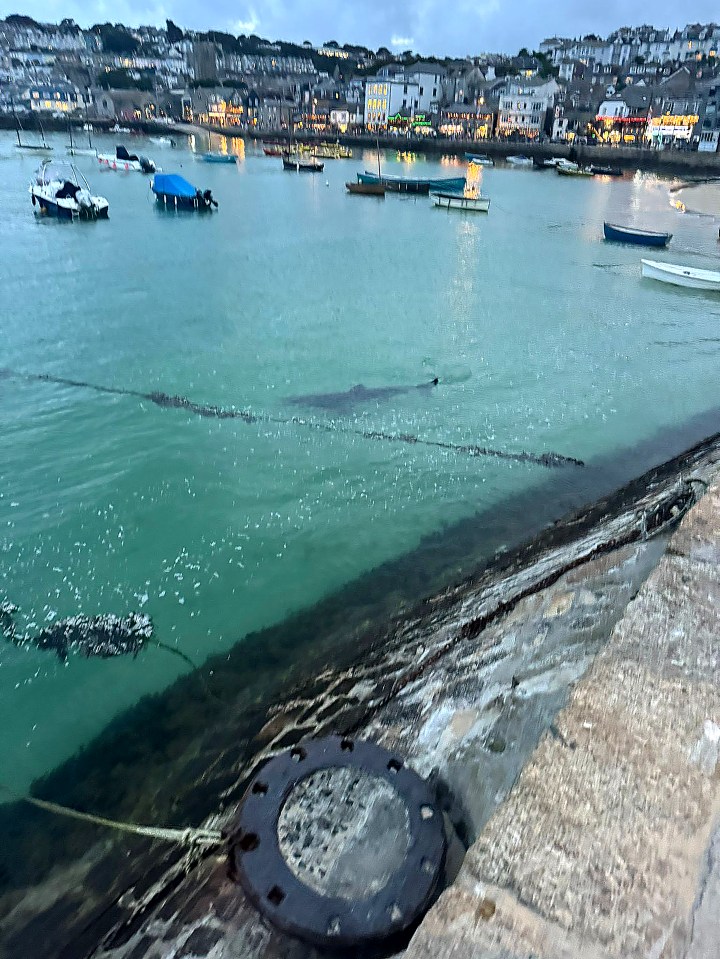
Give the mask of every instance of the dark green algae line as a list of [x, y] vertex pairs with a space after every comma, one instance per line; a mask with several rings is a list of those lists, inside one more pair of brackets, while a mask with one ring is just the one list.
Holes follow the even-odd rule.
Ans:
[[43, 373], [25, 373], [4, 368], [0, 370], [0, 378], [10, 378], [23, 379], [30, 382], [43, 382], [91, 390], [102, 393], [136, 397], [167, 409], [182, 409], [202, 417], [220, 419], [236, 419], [248, 424], [263, 423], [300, 426], [316, 431], [349, 433], [368, 440], [401, 443], [437, 448], [476, 457], [484, 456], [508, 461], [533, 464], [549, 468], [569, 466], [581, 467], [585, 465], [582, 460], [552, 452], [538, 454], [525, 451], [513, 452], [495, 449], [474, 444], [455, 444], [438, 440], [424, 439], [409, 433], [389, 433], [340, 425], [336, 422], [324, 423], [295, 416], [287, 417], [276, 416], [262, 412], [256, 413], [244, 410], [197, 403], [183, 396], [172, 395], [159, 391], [146, 392], [118, 387], [110, 387]]

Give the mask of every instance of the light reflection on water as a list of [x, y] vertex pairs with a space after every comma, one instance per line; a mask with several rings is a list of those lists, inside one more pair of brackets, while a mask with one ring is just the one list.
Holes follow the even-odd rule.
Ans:
[[[206, 403], [288, 414], [288, 396], [441, 379], [432, 393], [403, 395], [336, 415], [363, 428], [581, 457], [591, 463], [717, 404], [717, 300], [639, 279], [640, 250], [602, 242], [602, 219], [674, 232], [673, 246], [659, 257], [706, 265], [717, 244], [714, 224], [678, 213], [668, 202], [668, 182], [643, 174], [619, 180], [562, 179], [550, 171], [484, 169], [482, 190], [492, 198], [490, 215], [470, 217], [433, 209], [426, 198], [388, 196], [383, 203], [346, 195], [343, 182], [377, 161], [373, 150], [350, 161], [327, 161], [322, 176], [284, 173], [279, 158], [264, 158], [255, 144], [196, 136], [193, 149], [238, 152], [237, 166], [204, 164], [186, 149], [142, 149], [218, 198], [221, 211], [211, 217], [165, 217], [156, 211], [143, 176], [97, 172], [89, 158], [76, 158], [95, 189], [110, 198], [110, 222], [67, 226], [34, 218], [25, 188], [37, 161], [14, 155], [11, 136], [0, 138], [2, 279], [0, 365], [144, 391], [158, 389]], [[104, 396], [57, 386], [0, 381], [3, 416], [0, 432], [0, 593], [20, 606], [26, 627], [75, 613], [150, 612], [160, 637], [197, 661], [311, 603], [374, 566], [413, 549], [424, 536], [544, 480], [536, 468], [372, 442], [348, 434], [303, 432], [290, 425], [208, 421], [128, 397]], [[148, 651], [137, 661], [56, 660], [46, 652], [0, 646], [0, 748], [19, 788], [87, 741], [119, 710], [171, 682], [184, 667], [169, 657]], [[382, 167], [419, 176], [454, 168], [386, 151]], [[522, 515], [508, 535], [522, 531]]]

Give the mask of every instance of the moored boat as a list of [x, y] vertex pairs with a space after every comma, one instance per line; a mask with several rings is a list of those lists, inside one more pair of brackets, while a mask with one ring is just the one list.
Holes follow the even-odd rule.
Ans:
[[233, 154], [225, 154], [211, 151], [202, 155], [202, 161], [210, 163], [218, 163], [235, 164], [237, 161], [237, 156]]
[[283, 148], [281, 144], [273, 143], [268, 143], [263, 145], [263, 153], [267, 156], [283, 156]]
[[556, 164], [556, 171], [559, 175], [566, 176], [593, 176], [591, 169], [581, 167], [576, 162], [563, 159]]
[[641, 263], [642, 276], [670, 284], [694, 289], [720, 291], [720, 272], [655, 261], [642, 258]]
[[461, 177], [449, 178], [415, 178], [381, 175], [367, 171], [357, 174], [358, 183], [382, 183], [390, 192], [403, 192], [427, 195], [431, 189], [449, 192], [463, 190], [465, 183], [465, 178]]
[[439, 191], [431, 193], [434, 205], [441, 208], [478, 212], [488, 212], [490, 203], [490, 197], [479, 195], [475, 197], [467, 196], [463, 193], [443, 192]]
[[339, 143], [332, 143], [322, 142], [312, 147], [311, 152], [317, 157], [324, 159], [348, 159], [352, 158], [353, 154], [351, 149]]
[[153, 173], [158, 171], [155, 162], [147, 157], [129, 153], [127, 149], [122, 145], [118, 145], [114, 154], [98, 154], [97, 159], [101, 166], [108, 169], [117, 170], [125, 172], [132, 172]]
[[387, 190], [386, 186], [380, 182], [376, 183], [372, 183], [354, 182], [350, 181], [345, 183], [348, 193], [355, 195], [367, 195], [371, 196], [384, 197]]
[[430, 191], [434, 206], [450, 210], [459, 210], [469, 212], [489, 212], [490, 198], [480, 193], [480, 183], [482, 175], [482, 167], [470, 162], [468, 169], [463, 192], [442, 190]]
[[299, 172], [322, 172], [324, 168], [324, 163], [313, 157], [304, 157], [297, 154], [283, 156], [283, 170]]
[[521, 155], [512, 155], [506, 157], [506, 162], [514, 166], [523, 167], [528, 167], [533, 165], [533, 160], [527, 156]]
[[611, 224], [606, 221], [603, 226], [605, 239], [610, 241], [621, 242], [652, 247], [663, 247], [667, 245], [672, 237], [671, 233], [643, 230]]
[[593, 175], [602, 176], [619, 177], [623, 176], [623, 172], [622, 168], [608, 165], [599, 165], [591, 164], [589, 169]]
[[181, 176], [177, 174], [157, 173], [151, 183], [151, 188], [159, 204], [167, 208], [202, 211], [211, 211], [219, 206], [213, 198], [210, 190], [200, 191]]
[[106, 198], [92, 194], [89, 185], [85, 179], [72, 164], [46, 160], [41, 165], [29, 189], [33, 206], [38, 208], [40, 213], [70, 220], [76, 219], [93, 220], [108, 217], [109, 204]]
[[491, 167], [495, 165], [494, 160], [490, 157], [484, 154], [479, 155], [471, 153], [465, 153], [465, 158], [470, 162], [478, 165]]

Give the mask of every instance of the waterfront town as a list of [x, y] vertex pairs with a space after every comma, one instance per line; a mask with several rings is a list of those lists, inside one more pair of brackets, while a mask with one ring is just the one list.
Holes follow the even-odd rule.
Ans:
[[320, 46], [265, 40], [260, 37], [184, 30], [169, 19], [165, 27], [100, 24], [84, 30], [68, 18], [57, 24], [39, 23], [27, 16], [12, 15], [0, 21], [0, 112], [9, 124], [30, 117], [116, 123], [182, 121], [243, 134], [297, 133], [338, 137], [360, 133], [467, 140], [551, 141], [717, 152], [720, 144], [720, 26], [695, 24], [679, 29], [658, 29], [648, 25], [620, 28], [604, 38], [592, 34], [576, 39], [553, 37], [543, 40], [535, 52], [522, 48], [517, 55], [486, 53], [459, 59], [420, 58], [409, 50], [397, 56], [384, 46], [377, 50], [330, 41]]

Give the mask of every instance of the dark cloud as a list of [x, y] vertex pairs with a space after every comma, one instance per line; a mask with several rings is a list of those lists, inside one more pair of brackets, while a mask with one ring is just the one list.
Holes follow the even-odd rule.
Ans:
[[195, 0], [63, 0], [31, 0], [9, 6], [0, 0], [2, 16], [20, 10], [40, 20], [58, 20], [70, 15], [84, 26], [109, 20], [135, 25], [142, 23], [163, 24], [167, 16], [182, 26], [197, 29], [220, 29], [235, 33], [256, 33], [269, 38], [320, 43], [331, 39], [377, 47], [409, 48], [425, 54], [462, 55], [489, 51], [516, 52], [522, 45], [533, 49], [546, 35], [577, 36], [589, 33], [605, 35], [617, 27], [651, 22], [657, 26], [683, 26], [687, 19], [707, 23], [718, 17], [718, 8], [708, 0], [700, 0], [685, 14], [680, 15], [676, 4], [665, 0], [650, 3], [646, 0], [608, 0], [599, 6], [575, 0], [560, 0], [552, 4], [541, 4], [534, 0], [455, 0], [454, 4], [437, 0], [233, 0], [213, 0], [201, 5]]

